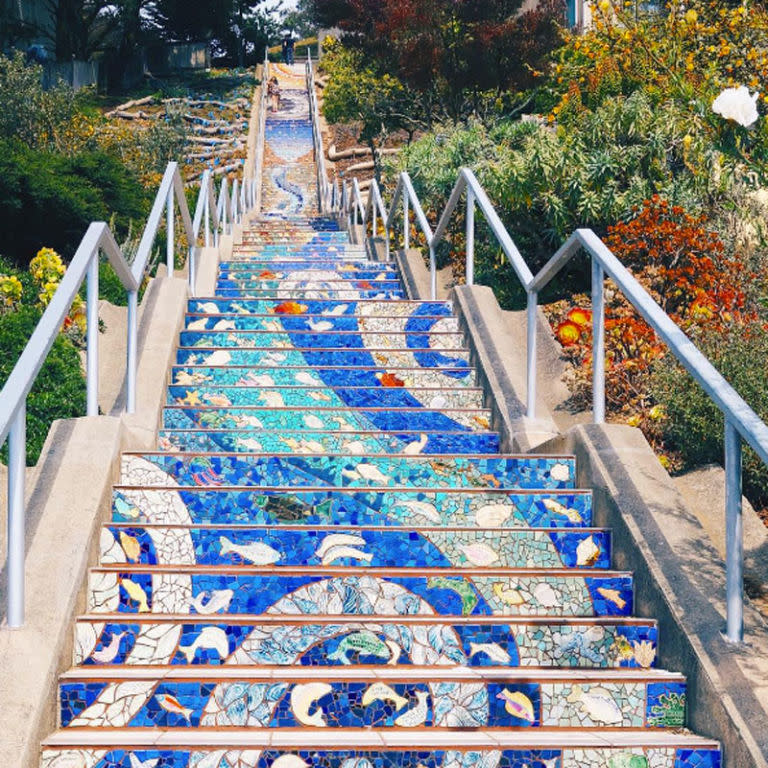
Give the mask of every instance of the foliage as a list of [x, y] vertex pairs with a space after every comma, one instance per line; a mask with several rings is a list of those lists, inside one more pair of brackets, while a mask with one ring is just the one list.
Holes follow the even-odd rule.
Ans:
[[[646, 202], [631, 220], [609, 228], [606, 243], [675, 323], [694, 337], [723, 335], [733, 328], [756, 320], [756, 314], [741, 286], [754, 276], [744, 275], [741, 263], [726, 256], [722, 240], [708, 228], [705, 217], [694, 217], [657, 196]], [[666, 348], [618, 290], [612, 289], [606, 292], [605, 326], [606, 354], [606, 405], [609, 412], [647, 430], [653, 436], [657, 431], [653, 424], [662, 413], [654, 407], [649, 384], [654, 365], [666, 354]], [[549, 314], [557, 322], [556, 333], [573, 367], [570, 383], [575, 405], [588, 408], [591, 395], [592, 350], [591, 312], [578, 306], [568, 309], [566, 303]]]
[[[72, 418], [82, 416], [85, 411], [85, 384], [78, 351], [70, 341], [63, 336], [58, 336], [27, 399], [27, 460], [30, 465], [36, 463], [52, 422], [56, 419]], [[0, 347], [4, 352], [0, 364], [0, 383], [4, 384], [40, 319], [40, 311], [33, 307], [22, 307], [19, 311], [0, 314]]]
[[4, 313], [18, 309], [23, 295], [23, 286], [18, 277], [14, 275], [0, 274], [0, 313]]
[[16, 52], [12, 57], [0, 56], [0, 135], [7, 139], [18, 139], [33, 148], [65, 150], [65, 136], [78, 111], [77, 97], [69, 86], [59, 85], [47, 91], [41, 87], [42, 69], [39, 65], [27, 64], [22, 53]]
[[[681, 466], [687, 468], [707, 463], [720, 463], [723, 459], [723, 417], [719, 410], [694, 380], [673, 359], [667, 359], [658, 365], [652, 381], [652, 393], [662, 409], [663, 417], [659, 424], [659, 431], [671, 449], [679, 455]], [[700, 349], [762, 419], [768, 422], [768, 382], [765, 375], [765, 362], [768, 358], [768, 329], [764, 323], [753, 321], [745, 324], [733, 324], [720, 333], [703, 333], [696, 336], [695, 340]], [[744, 466], [743, 481], [745, 494], [756, 505], [762, 508], [768, 507], [768, 469], [751, 449], [747, 448], [744, 453]]]
[[70, 157], [49, 152], [37, 151], [20, 143], [0, 140], [0, 224], [5, 236], [5, 251], [18, 265], [25, 265], [30, 255], [47, 244], [66, 256], [73, 254], [91, 221], [106, 220], [114, 210], [119, 214], [116, 220], [118, 231], [124, 230], [131, 219], [144, 219], [148, 206], [147, 195], [137, 183], [131, 171], [110, 155], [99, 151], [83, 152]]
[[533, 74], [543, 65], [544, 56], [560, 41], [556, 20], [562, 13], [562, 3], [558, 0], [549, 0], [520, 15], [521, 0], [378, 0], [371, 2], [356, 0], [313, 0], [314, 18], [325, 27], [339, 26], [345, 33], [344, 43], [360, 50], [379, 75], [385, 73], [400, 81], [419, 98], [421, 118], [430, 121], [446, 118], [456, 120], [468, 114], [484, 111], [488, 104], [494, 104], [506, 90], [531, 86]]
[[638, 89], [646, 90], [658, 102], [672, 98], [686, 100], [696, 97], [712, 98], [726, 86], [744, 84], [755, 90], [768, 79], [768, 12], [759, 4], [750, 1], [729, 6], [710, 0], [689, 0], [685, 3], [668, 2], [664, 12], [636, 16], [614, 0], [602, 0], [597, 6], [594, 26], [583, 35], [569, 34], [559, 55], [553, 86], [563, 99], [570, 100], [576, 94], [585, 108], [592, 109], [610, 97], [629, 94]]
[[145, 190], [154, 192], [159, 184], [168, 162], [179, 159], [183, 155], [186, 144], [186, 132], [181, 115], [169, 111], [164, 120], [152, 120], [141, 126], [123, 121], [115, 123], [102, 124], [95, 129], [88, 146], [107, 153], [129, 169]]
[[52, 248], [42, 247], [31, 261], [29, 265], [29, 269], [38, 290], [38, 300], [41, 307], [45, 308], [51, 301], [65, 272], [65, 268], [60, 256]]
[[373, 147], [385, 137], [387, 133], [403, 128], [414, 128], [414, 118], [410, 117], [413, 107], [409, 100], [407, 91], [401, 82], [391, 75], [377, 71], [373, 64], [367, 63], [362, 52], [348, 48], [337, 42], [331, 41], [326, 44], [322, 68], [329, 77], [329, 82], [324, 92], [323, 114], [331, 123], [353, 122], [359, 125], [359, 140]]

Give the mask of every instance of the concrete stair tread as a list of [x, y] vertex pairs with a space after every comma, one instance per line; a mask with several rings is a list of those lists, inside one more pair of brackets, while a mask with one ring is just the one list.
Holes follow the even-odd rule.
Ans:
[[345, 625], [443, 625], [494, 625], [506, 627], [510, 625], [521, 625], [538, 626], [553, 625], [561, 627], [578, 626], [603, 627], [616, 626], [655, 627], [659, 624], [656, 619], [633, 616], [589, 616], [585, 617], [557, 616], [509, 616], [489, 615], [445, 616], [434, 614], [278, 614], [272, 613], [250, 614], [223, 614], [207, 615], [184, 613], [150, 613], [128, 614], [121, 612], [83, 613], [77, 616], [77, 621], [90, 621], [102, 625], [106, 623], [195, 624], [270, 625], [303, 624], [320, 625], [324, 624]]
[[686, 680], [682, 674], [654, 668], [586, 669], [527, 668], [498, 666], [492, 667], [442, 666], [424, 666], [408, 665], [380, 666], [348, 665], [337, 667], [259, 667], [211, 666], [182, 667], [177, 665], [151, 666], [78, 667], [69, 669], [59, 675], [59, 681], [76, 680], [80, 681], [99, 680], [205, 680], [211, 678], [226, 680], [268, 681], [272, 680], [285, 681], [324, 680], [331, 681], [364, 680], [434, 682], [438, 676], [441, 681], [488, 681], [501, 680], [513, 682], [546, 681], [592, 684], [599, 682], [678, 682]]
[[[148, 564], [137, 561], [125, 562], [107, 562], [91, 567], [91, 573], [126, 573], [130, 572], [155, 573], [179, 573], [259, 575], [264, 574], [287, 576], [308, 575], [332, 578], [358, 575], [373, 578], [397, 578], [399, 574], [410, 577], [458, 577], [470, 579], [474, 577], [529, 578], [533, 577], [552, 578], [557, 577], [610, 579], [631, 577], [631, 572], [610, 569], [560, 568], [525, 567], [437, 566], [402, 566], [393, 571], [391, 567], [376, 566], [362, 567], [351, 565], [254, 565], [250, 563], [194, 564]], [[201, 525], [183, 526], [104, 524], [104, 528], [203, 528], [207, 527]], [[251, 531], [258, 526], [240, 526]], [[207, 528], [215, 529], [226, 527], [216, 525]], [[339, 527], [339, 531], [348, 531], [347, 527]], [[315, 526], [310, 526], [309, 530], [315, 530]]]
[[391, 731], [364, 729], [307, 730], [303, 729], [169, 729], [159, 728], [126, 730], [98, 728], [61, 729], [43, 741], [43, 748], [90, 746], [116, 747], [193, 748], [257, 748], [288, 749], [361, 750], [382, 748], [423, 750], [432, 748], [465, 750], [479, 748], [496, 749], [503, 748], [538, 749], [565, 747], [629, 749], [635, 747], [679, 747], [693, 749], [718, 749], [718, 742], [686, 732], [640, 729], [563, 731], [562, 729], [517, 731], [463, 730], [458, 733], [424, 730]]

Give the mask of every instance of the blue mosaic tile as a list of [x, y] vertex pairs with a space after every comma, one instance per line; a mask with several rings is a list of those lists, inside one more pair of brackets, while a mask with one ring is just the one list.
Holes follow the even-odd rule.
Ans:
[[[419, 624], [413, 615], [406, 620], [371, 616], [320, 618], [305, 616], [260, 616], [256, 622], [234, 623], [225, 617], [200, 617], [179, 623], [158, 623], [159, 617], [149, 617], [145, 614], [125, 614], [125, 620], [79, 621], [78, 632], [84, 639], [78, 645], [75, 658], [77, 665], [216, 665], [341, 666], [362, 664], [386, 666], [395, 659], [398, 665], [453, 664], [475, 667], [533, 666], [571, 668], [601, 668], [640, 667], [636, 657], [626, 650], [638, 648], [638, 657], [645, 662], [644, 648], [656, 649], [657, 629], [653, 622], [582, 624], [578, 620], [565, 623], [550, 619], [475, 618], [459, 623], [447, 616], [444, 624]], [[159, 650], [156, 637], [174, 638], [169, 652]]]
[[[476, 458], [448, 457], [444, 459], [408, 456], [398, 457], [317, 456], [309, 455], [277, 456], [175, 456], [171, 453], [124, 457], [121, 483], [126, 485], [239, 486], [272, 487], [278, 486], [391, 487], [413, 487], [417, 488], [448, 487], [466, 488], [569, 489], [574, 487], [575, 463], [572, 458], [530, 458], [524, 457]], [[292, 448], [290, 437], [286, 446]]]
[[[428, 439], [422, 453], [434, 455], [473, 455], [498, 453], [500, 446], [499, 435], [493, 432], [440, 432], [386, 433], [374, 431], [363, 431], [327, 432], [308, 430], [300, 435], [299, 442], [306, 440], [319, 447], [323, 453], [344, 453], [351, 443], [364, 454], [393, 454], [402, 452], [408, 445], [421, 442], [425, 433]], [[286, 453], [285, 433], [281, 431], [247, 430], [160, 430], [158, 446], [163, 450], [172, 451]]]
[[[309, 525], [400, 526], [404, 525], [482, 527], [492, 524], [498, 528], [582, 528], [592, 520], [592, 498], [590, 493], [527, 493], [523, 491], [380, 491], [321, 489], [311, 491], [250, 489], [183, 489], [169, 490], [116, 487], [113, 498], [113, 516], [116, 522], [164, 523], [165, 508], [171, 500], [178, 513], [191, 523], [266, 525], [297, 523]], [[570, 510], [567, 515], [561, 513], [562, 507]]]

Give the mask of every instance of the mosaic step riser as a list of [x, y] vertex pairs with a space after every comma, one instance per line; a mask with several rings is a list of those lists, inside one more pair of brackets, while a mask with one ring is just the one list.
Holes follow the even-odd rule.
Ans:
[[[545, 728], [556, 729], [681, 728], [685, 720], [686, 687], [684, 681], [648, 682], [640, 680], [617, 682], [573, 683], [566, 680], [555, 682], [520, 682], [515, 678], [475, 682], [439, 678], [433, 682], [383, 681], [373, 678], [348, 681], [328, 680], [314, 676], [302, 682], [216, 679], [215, 675], [200, 681], [145, 679], [125, 683], [105, 681], [69, 681], [59, 684], [60, 727], [153, 728], [288, 728], [305, 729], [328, 728], [483, 728], [496, 729]], [[122, 712], [115, 704], [125, 702]]]
[[[526, 457], [463, 458], [375, 457], [361, 459], [346, 455], [273, 457], [269, 456], [176, 456], [164, 454], [129, 455], [123, 455], [121, 466], [121, 483], [125, 485], [146, 486], [228, 486], [251, 487], [300, 486], [309, 484], [339, 487], [408, 487], [423, 488], [440, 487], [532, 489], [568, 489], [574, 486], [575, 460], [571, 457], [532, 458]], [[563, 508], [562, 513], [566, 517], [570, 512]]]
[[231, 315], [198, 315], [187, 315], [185, 322], [186, 330], [247, 331], [291, 332], [296, 333], [311, 331], [322, 323], [322, 328], [338, 333], [385, 332], [389, 334], [419, 333], [440, 334], [460, 334], [457, 318], [435, 317], [408, 318], [404, 317], [382, 318], [360, 318], [352, 316], [342, 316], [330, 318], [321, 316], [283, 316], [277, 317], [273, 314], [265, 316]]
[[[414, 567], [507, 568], [553, 569], [570, 568], [606, 569], [610, 567], [610, 533], [599, 529], [487, 529], [477, 528], [457, 529], [442, 527], [433, 529], [399, 530], [389, 527], [376, 531], [344, 530], [293, 530], [286, 528], [262, 529], [254, 527], [218, 527], [196, 528], [163, 526], [149, 529], [133, 527], [120, 530], [105, 528], [104, 535], [108, 532], [135, 555], [137, 560], [173, 565], [245, 565], [285, 567], [320, 565], [379, 567], [397, 567], [399, 557], [403, 567], [412, 562]], [[102, 547], [113, 549], [115, 542], [106, 538]], [[514, 602], [519, 596], [510, 592], [508, 599]], [[623, 604], [627, 600], [618, 594], [617, 600]], [[551, 596], [552, 605], [558, 604], [555, 596]]]
[[332, 271], [304, 272], [291, 272], [288, 278], [275, 277], [259, 279], [250, 279], [248, 275], [232, 274], [217, 277], [216, 294], [231, 290], [246, 292], [265, 292], [269, 291], [277, 293], [316, 291], [375, 291], [392, 293], [403, 291], [401, 281], [375, 278], [371, 280], [357, 280], [352, 277]]
[[291, 306], [279, 306], [285, 302], [253, 299], [240, 301], [215, 297], [211, 298], [189, 299], [188, 304], [188, 313], [221, 314], [296, 315], [320, 315], [328, 317], [343, 316], [416, 317], [431, 316], [448, 317], [452, 316], [452, 305], [448, 302], [417, 302], [409, 301], [393, 303], [378, 301], [343, 302], [330, 299], [316, 299], [303, 301], [299, 307]]
[[[394, 370], [400, 368], [419, 368], [433, 370], [452, 379], [461, 379], [471, 374], [467, 351], [450, 349], [449, 354], [427, 350], [401, 349], [340, 349], [232, 348], [179, 347], [177, 351], [177, 365], [216, 366], [272, 366], [310, 369], [329, 368], [381, 368]], [[349, 385], [342, 371], [337, 373], [334, 384]]]
[[[317, 749], [298, 749], [289, 745], [282, 749], [266, 746], [254, 750], [249, 744], [244, 748], [199, 748], [146, 745], [127, 748], [74, 748], [44, 749], [40, 768], [59, 768], [62, 764], [86, 768], [136, 768], [141, 765], [157, 768], [373, 768], [523, 768], [722, 768], [720, 751], [714, 744], [695, 741], [693, 748], [683, 736], [676, 739], [681, 746], [628, 747], [606, 744], [605, 739], [594, 740], [574, 739], [572, 745], [559, 740], [549, 747], [531, 738], [525, 745], [501, 748], [493, 741], [483, 748], [447, 745], [439, 747], [412, 747], [409, 752], [401, 747], [369, 747], [367, 751], [361, 751], [356, 744], [345, 750], [329, 751], [330, 747], [322, 746]], [[54, 760], [70, 760], [56, 765]]]
[[283, 301], [288, 300], [333, 300], [356, 301], [363, 300], [392, 301], [406, 298], [406, 293], [402, 289], [378, 290], [326, 289], [321, 286], [313, 288], [307, 286], [292, 288], [241, 289], [228, 287], [217, 288], [217, 295], [224, 298], [243, 299], [258, 299]]
[[471, 492], [407, 490], [307, 489], [278, 490], [266, 489], [245, 489], [231, 490], [194, 488], [178, 489], [138, 488], [115, 486], [113, 492], [113, 520], [120, 523], [254, 525], [300, 524], [304, 525], [401, 526], [525, 529], [537, 528], [580, 529], [590, 525], [592, 517], [592, 495], [588, 492], [475, 491]]
[[106, 614], [80, 618], [76, 625], [74, 660], [75, 666], [175, 666], [206, 667], [295, 666], [320, 668], [356, 665], [387, 667], [398, 665], [582, 669], [650, 668], [655, 666], [658, 630], [654, 621], [625, 618], [559, 619], [553, 617], [518, 619], [495, 617], [440, 618], [359, 616], [351, 617], [315, 617], [264, 615], [256, 617], [219, 617]]
[[233, 328], [220, 328], [212, 331], [192, 329], [182, 331], [180, 335], [180, 346], [190, 348], [202, 347], [207, 348], [315, 349], [319, 350], [336, 349], [392, 349], [415, 350], [422, 353], [429, 351], [451, 357], [465, 345], [464, 334], [415, 330], [397, 333], [383, 328], [349, 332], [336, 332], [331, 321], [309, 322], [310, 329], [299, 331], [291, 331], [281, 328], [265, 330], [237, 330]]
[[437, 431], [461, 431], [476, 432], [487, 431], [491, 427], [490, 413], [482, 410], [456, 410], [452, 411], [430, 410], [419, 407], [396, 409], [359, 409], [345, 408], [335, 409], [315, 408], [259, 408], [236, 407], [220, 408], [212, 406], [165, 406], [162, 416], [162, 429], [215, 429], [285, 430], [286, 434], [310, 431], [345, 431], [377, 430], [388, 432], [399, 432], [404, 430]]
[[358, 284], [367, 282], [377, 288], [402, 287], [397, 272], [378, 269], [363, 269], [349, 270], [336, 263], [323, 264], [310, 262], [296, 263], [280, 266], [271, 263], [266, 266], [241, 264], [235, 269], [222, 266], [219, 271], [219, 282], [226, 285], [231, 284], [239, 288], [255, 286], [273, 285], [278, 281], [294, 282], [301, 281], [306, 284], [314, 281], [351, 284], [348, 287], [358, 287]]
[[374, 274], [380, 274], [382, 270], [398, 275], [396, 265], [388, 261], [370, 261], [364, 250], [360, 250], [334, 246], [327, 249], [319, 248], [303, 248], [257, 249], [252, 247], [245, 250], [235, 251], [229, 260], [220, 264], [220, 269], [226, 272], [249, 271], [259, 272], [265, 270], [325, 269], [343, 272], [360, 270], [366, 272], [370, 271]]
[[[357, 580], [364, 579], [371, 590], [373, 577], [392, 590], [406, 589], [410, 594], [398, 601], [405, 607], [425, 601], [441, 616], [506, 616], [511, 617], [550, 616], [583, 617], [631, 615], [633, 597], [631, 577], [627, 574], [599, 573], [582, 569], [573, 572], [507, 571], [482, 572], [477, 569], [466, 575], [442, 568], [385, 579], [380, 571], [357, 569], [351, 577], [348, 569], [315, 567], [307, 572], [286, 567], [283, 572], [264, 575], [252, 566], [232, 566], [196, 569], [188, 565], [166, 568], [162, 550], [164, 532], [156, 532], [156, 541], [139, 529], [134, 534], [108, 527], [101, 536], [103, 567], [92, 571], [89, 578], [88, 609], [90, 613], [178, 613], [254, 615], [269, 612], [275, 604], [287, 604], [294, 593], [316, 592], [319, 584], [351, 598]], [[211, 550], [219, 546], [192, 531], [186, 544], [197, 551], [182, 559], [206, 561]], [[143, 552], [135, 555], [145, 560], [163, 559], [163, 569], [116, 562], [134, 556], [131, 546], [142, 546]], [[140, 540], [138, 545], [121, 546], [127, 537]], [[272, 541], [279, 546], [287, 537], [272, 537]], [[172, 597], [166, 594], [172, 586], [179, 592]], [[426, 558], [415, 557], [410, 560], [417, 563]], [[434, 557], [439, 563], [447, 558]], [[305, 559], [323, 561], [310, 556]]]
[[415, 390], [464, 390], [477, 387], [476, 371], [472, 368], [434, 369], [406, 368], [386, 368], [382, 366], [319, 368], [310, 371], [305, 367], [275, 366], [173, 366], [171, 370], [171, 383], [184, 386], [212, 384], [218, 386], [251, 387], [267, 388], [276, 387], [327, 387], [339, 392], [349, 389], [385, 389], [396, 393], [390, 397], [399, 397], [397, 390], [402, 388], [411, 392]]
[[[319, 405], [334, 407], [344, 407], [347, 403], [362, 407], [396, 407], [403, 402], [403, 392], [384, 387], [353, 388], [345, 387], [335, 388], [299, 387], [267, 387], [241, 382], [239, 386], [195, 387], [192, 391], [189, 386], [184, 387], [172, 386], [168, 388], [166, 403], [170, 405], [179, 404], [189, 398], [190, 391], [196, 392], [203, 404], [227, 403], [248, 406], [280, 406], [308, 407]], [[413, 401], [415, 407], [434, 408], [440, 406], [450, 409], [482, 409], [485, 405], [483, 390], [464, 388], [451, 390], [445, 389], [403, 389]]]
[[[372, 454], [391, 455], [400, 454], [411, 445], [421, 446], [423, 433], [428, 436], [423, 452], [432, 455], [470, 455], [499, 453], [500, 447], [499, 435], [494, 432], [415, 432], [385, 433], [372, 430], [362, 431], [326, 432], [309, 429], [297, 437], [287, 438], [284, 431], [246, 430], [160, 430], [158, 444], [163, 451], [176, 452], [197, 452], [300, 453], [304, 454], [333, 453]], [[291, 448], [294, 438], [298, 443], [295, 448]]]

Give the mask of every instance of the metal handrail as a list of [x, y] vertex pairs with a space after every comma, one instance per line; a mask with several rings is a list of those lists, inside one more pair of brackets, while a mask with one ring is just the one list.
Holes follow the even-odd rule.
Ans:
[[269, 65], [268, 48], [265, 48], [265, 53], [262, 74], [261, 92], [259, 116], [259, 126], [256, 141], [254, 164], [254, 189], [253, 206], [256, 210], [257, 215], [261, 213], [261, 182], [263, 174], [263, 163], [265, 143], [266, 120], [268, 93]]
[[[585, 250], [591, 259], [593, 338], [593, 422], [605, 422], [605, 277], [612, 281], [724, 415], [726, 510], [726, 604], [727, 612], [726, 639], [734, 643], [743, 641], [743, 576], [744, 554], [742, 522], [742, 439], [768, 466], [768, 427], [604, 243], [591, 229], [577, 229], [537, 274], [533, 275], [473, 172], [463, 167], [436, 228], [432, 231], [407, 173], [400, 174], [385, 226], [388, 252], [391, 232], [395, 226], [398, 203], [403, 202], [404, 247], [409, 248], [410, 204], [429, 247], [432, 298], [436, 299], [436, 268], [434, 248], [443, 240], [451, 218], [462, 196], [466, 194], [466, 281], [470, 286], [474, 280], [475, 208], [479, 208], [527, 294], [527, 417], [535, 419], [537, 374], [536, 326], [539, 292], [578, 254]], [[350, 224], [361, 216], [363, 225], [371, 218], [376, 232], [376, 212], [382, 213], [385, 209], [376, 180], [372, 181], [367, 203], [363, 203], [356, 177], [348, 194], [346, 181], [342, 190], [342, 210]]]
[[319, 119], [319, 109], [315, 87], [314, 69], [312, 63], [311, 52], [307, 50], [306, 78], [316, 162], [319, 205], [320, 211], [324, 213], [334, 211], [333, 190], [328, 178], [325, 160], [325, 153]]

